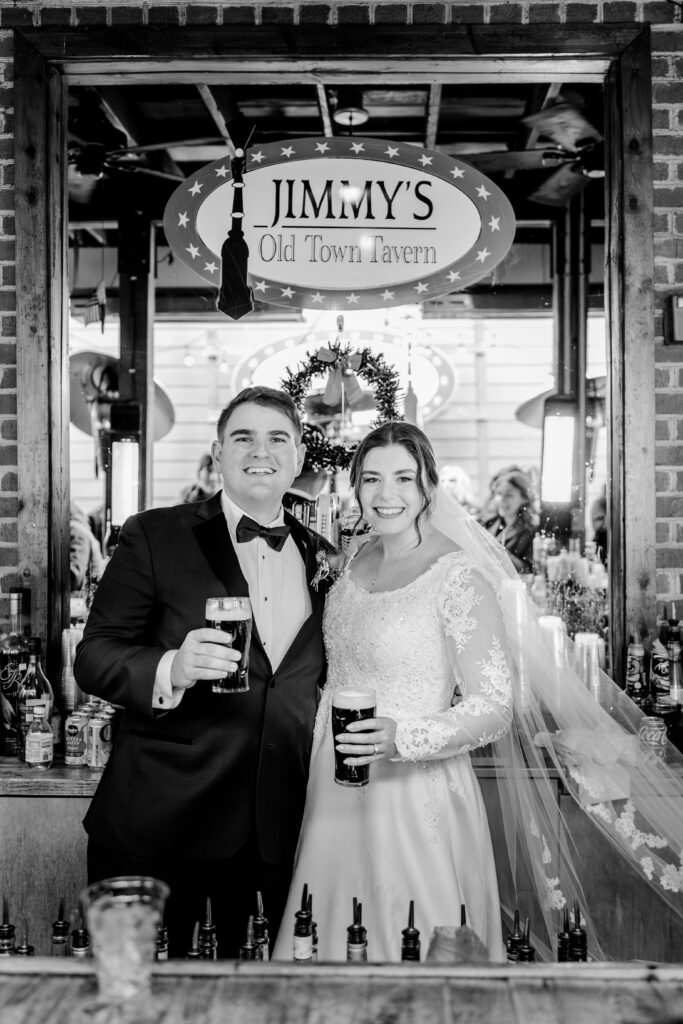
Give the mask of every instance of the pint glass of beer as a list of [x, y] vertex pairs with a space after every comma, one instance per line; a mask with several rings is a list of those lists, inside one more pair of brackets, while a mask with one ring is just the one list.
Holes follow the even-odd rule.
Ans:
[[236, 670], [228, 673], [224, 678], [212, 681], [212, 692], [217, 693], [236, 693], [249, 691], [248, 674], [249, 654], [252, 626], [251, 604], [248, 597], [225, 597], [207, 598], [205, 614], [207, 627], [218, 629], [229, 636], [230, 646], [242, 654], [236, 666]]
[[[349, 723], [376, 717], [376, 696], [374, 690], [362, 688], [343, 688], [335, 691], [332, 697], [332, 731], [333, 737], [345, 732]], [[335, 769], [334, 780], [337, 784], [350, 787], [366, 786], [369, 781], [369, 765], [358, 766], [345, 764], [345, 758], [352, 756], [347, 753], [339, 753], [336, 748], [335, 740]]]

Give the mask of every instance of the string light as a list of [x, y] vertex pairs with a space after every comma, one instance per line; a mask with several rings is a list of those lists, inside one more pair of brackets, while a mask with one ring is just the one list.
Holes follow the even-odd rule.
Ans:
[[195, 363], [195, 359], [189, 348], [187, 346], [184, 358], [184, 365], [188, 367], [192, 367]]

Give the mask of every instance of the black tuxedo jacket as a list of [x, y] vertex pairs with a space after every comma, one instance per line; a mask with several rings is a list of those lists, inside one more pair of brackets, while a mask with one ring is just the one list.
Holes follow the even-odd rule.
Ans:
[[210, 683], [200, 681], [186, 691], [178, 707], [163, 715], [151, 710], [156, 665], [166, 650], [179, 648], [188, 631], [205, 625], [205, 599], [209, 596], [249, 594], [232, 544], [218, 494], [204, 502], [145, 511], [129, 519], [97, 590], [73, 668], [80, 688], [122, 706], [112, 753], [83, 824], [91, 838], [118, 851], [141, 856], [199, 860], [214, 860], [235, 853], [254, 830], [261, 854], [268, 863], [284, 862], [293, 855], [302, 818], [314, 719], [325, 670], [321, 625], [325, 591], [309, 586], [317, 568], [316, 553], [324, 542], [285, 514], [305, 564], [313, 610], [274, 673], [255, 628], [252, 634], [248, 693], [231, 695], [212, 694]]

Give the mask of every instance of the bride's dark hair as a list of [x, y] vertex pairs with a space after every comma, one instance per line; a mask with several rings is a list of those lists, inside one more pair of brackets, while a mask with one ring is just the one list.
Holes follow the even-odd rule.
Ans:
[[422, 498], [422, 507], [415, 523], [419, 540], [421, 540], [419, 525], [424, 516], [429, 513], [433, 505], [435, 492], [439, 482], [439, 477], [432, 445], [425, 433], [414, 425], [403, 421], [389, 421], [374, 429], [361, 440], [354, 453], [350, 469], [350, 483], [354, 490], [356, 502], [362, 514], [360, 495], [360, 476], [367, 455], [374, 449], [400, 445], [413, 457], [418, 467], [417, 485]]

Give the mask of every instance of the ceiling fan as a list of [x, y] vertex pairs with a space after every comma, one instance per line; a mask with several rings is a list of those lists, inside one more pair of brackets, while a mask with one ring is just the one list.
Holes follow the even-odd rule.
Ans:
[[[526, 198], [542, 205], [563, 207], [593, 179], [604, 177], [604, 149], [602, 135], [587, 119], [577, 105], [559, 97], [557, 102], [521, 120], [528, 127], [537, 143], [533, 148], [468, 154], [463, 157], [486, 174], [494, 174], [509, 171], [540, 171], [553, 168], [552, 173]], [[549, 145], [537, 145], [547, 138]]]

